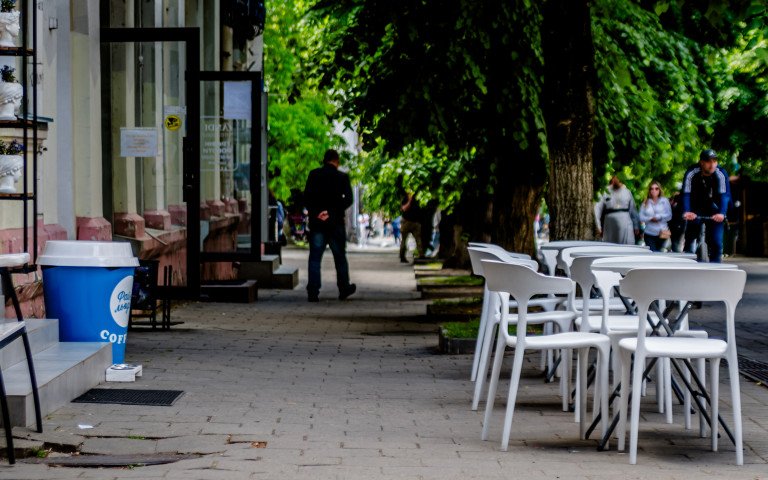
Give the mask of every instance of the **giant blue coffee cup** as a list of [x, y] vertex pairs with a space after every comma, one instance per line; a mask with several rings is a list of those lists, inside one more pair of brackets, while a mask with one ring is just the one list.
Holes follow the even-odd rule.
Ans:
[[48, 241], [37, 263], [42, 266], [44, 295], [47, 318], [58, 318], [60, 342], [108, 342], [112, 344], [113, 363], [124, 363], [134, 270], [139, 263], [133, 254], [129, 243], [121, 242], [67, 241]]

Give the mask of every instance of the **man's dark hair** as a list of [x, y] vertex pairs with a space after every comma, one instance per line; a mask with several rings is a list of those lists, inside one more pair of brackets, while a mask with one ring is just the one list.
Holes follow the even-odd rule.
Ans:
[[334, 161], [338, 161], [340, 157], [339, 156], [339, 152], [334, 149], [329, 149], [324, 153], [323, 163], [326, 164]]

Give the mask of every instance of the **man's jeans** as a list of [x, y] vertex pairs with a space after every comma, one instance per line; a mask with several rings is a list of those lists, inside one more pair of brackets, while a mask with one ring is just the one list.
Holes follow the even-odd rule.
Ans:
[[321, 285], [321, 264], [326, 245], [329, 246], [333, 255], [337, 277], [337, 285], [340, 291], [349, 286], [349, 268], [345, 254], [346, 240], [346, 234], [344, 225], [331, 227], [326, 230], [315, 230], [309, 232], [309, 245], [310, 249], [308, 266], [309, 274], [307, 289], [309, 296], [318, 295]]
[[705, 236], [705, 241], [707, 245], [707, 251], [710, 263], [720, 263], [722, 257], [723, 241], [725, 222], [718, 223], [713, 221], [704, 221], [697, 219], [692, 221], [688, 221], [685, 233], [685, 251], [689, 253], [696, 253], [699, 260], [698, 256], [699, 252], [693, 250], [696, 242], [699, 236], [702, 222], [704, 222], [706, 227]]

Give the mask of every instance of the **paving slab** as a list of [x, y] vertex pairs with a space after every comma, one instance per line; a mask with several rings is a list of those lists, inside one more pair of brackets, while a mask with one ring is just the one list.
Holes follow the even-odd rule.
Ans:
[[[114, 455], [129, 453], [125, 449], [202, 454], [199, 458], [162, 465], [121, 469], [55, 468], [32, 464], [0, 465], [0, 478], [94, 478], [237, 479], [485, 479], [508, 478], [628, 479], [709, 478], [749, 479], [768, 478], [768, 388], [741, 378], [744, 413], [745, 466], [735, 467], [733, 446], [723, 437], [718, 452], [710, 452], [708, 439], [699, 439], [697, 431], [683, 430], [681, 406], [674, 406], [674, 424], [668, 426], [654, 408], [652, 388], [643, 404], [638, 465], [629, 466], [626, 454], [614, 451], [597, 452], [595, 440], [579, 440], [572, 414], [561, 412], [556, 384], [544, 384], [535, 368], [539, 358], [528, 356], [518, 400], [509, 452], [499, 449], [504, 400], [500, 393], [493, 414], [489, 441], [479, 440], [483, 413], [469, 410], [473, 384], [468, 380], [472, 355], [436, 355], [437, 333], [425, 316], [427, 302], [419, 299], [412, 265], [401, 265], [395, 253], [362, 251], [349, 253], [352, 279], [359, 291], [347, 301], [338, 302], [331, 255], [324, 257], [321, 303], [306, 303], [306, 250], [285, 249], [283, 262], [300, 268], [301, 283], [295, 290], [261, 290], [257, 304], [188, 303], [174, 308], [173, 317], [186, 323], [167, 332], [133, 332], [127, 346], [126, 361], [144, 364], [144, 376], [130, 388], [180, 389], [186, 393], [171, 407], [68, 404], [46, 418], [45, 432], [34, 440], [81, 443], [86, 451]], [[745, 263], [749, 276], [747, 293], [738, 311], [740, 352], [768, 362], [768, 319], [762, 315], [768, 302], [768, 262], [760, 259], [727, 260]], [[719, 320], [717, 308], [706, 306], [691, 313], [691, 321], [716, 334]], [[730, 408], [723, 369], [721, 412], [727, 420]], [[501, 392], [506, 392], [509, 361], [502, 371]]]

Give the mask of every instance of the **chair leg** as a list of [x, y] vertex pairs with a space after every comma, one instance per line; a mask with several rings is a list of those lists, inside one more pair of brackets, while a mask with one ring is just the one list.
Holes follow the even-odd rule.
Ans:
[[8, 454], [8, 459], [10, 464], [15, 464], [15, 455], [13, 442], [12, 427], [10, 420], [10, 416], [4, 381], [0, 370], [0, 406], [2, 409], [2, 415], [6, 439], [6, 447]]
[[486, 323], [486, 331], [482, 335], [483, 339], [480, 356], [480, 360], [475, 385], [471, 410], [477, 411], [488, 372], [488, 365], [490, 358], [490, 354], [495, 336], [494, 334], [498, 326], [494, 319]]
[[[631, 352], [627, 351], [621, 350], [621, 368], [620, 391], [620, 417], [618, 441], [618, 451], [624, 451], [627, 431], [627, 423], [628, 403], [630, 391], [630, 376], [632, 365]], [[640, 395], [638, 392], [635, 396]]]
[[[478, 336], [476, 340], [476, 344], [471, 374], [471, 381], [476, 382], [480, 359], [480, 352], [483, 340], [483, 336], [485, 332], [485, 328], [487, 321], [490, 297], [491, 295], [486, 285], [483, 292], [483, 300], [480, 318], [480, 323], [478, 331]], [[474, 411], [477, 408], [473, 408]]]
[[[636, 394], [632, 394], [630, 428], [630, 441], [629, 464], [637, 464], [637, 448], [639, 428], [639, 423], [641, 396]], [[632, 375], [633, 379], [632, 383], [633, 387], [642, 385], [644, 366], [646, 362], [645, 358], [635, 352], [634, 368]]]
[[673, 423], [673, 418], [672, 399], [673, 393], [672, 389], [671, 364], [669, 358], [665, 358], [663, 364], [663, 379], [664, 387], [663, 392], [664, 412], [666, 416], [666, 421], [669, 425]]
[[735, 349], [728, 355], [728, 365], [732, 400], [733, 420], [733, 432], [735, 441], [736, 465], [743, 465], [744, 461], [743, 456], [742, 422], [741, 403], [739, 380], [738, 362]]
[[714, 358], [710, 360], [710, 393], [711, 417], [712, 421], [711, 430], [712, 452], [718, 451], [718, 437], [719, 425], [718, 420], [719, 416], [719, 372], [720, 358]]
[[[610, 348], [598, 351], [599, 383], [596, 381], [596, 385], [599, 385], [599, 392], [601, 419], [601, 438], [604, 438], [608, 430], [611, 420], [610, 415], [609, 400], [610, 392], [608, 388], [609, 366]], [[604, 448], [609, 449], [609, 441], [606, 441]], [[597, 404], [597, 397], [595, 401]]]
[[[698, 374], [702, 384], [706, 385], [706, 360], [702, 358], [697, 360], [697, 364]], [[708, 424], [702, 412], [698, 412], [699, 414], [699, 420], [700, 438], [705, 438], [707, 434]], [[706, 402], [702, 400], [702, 405], [706, 405]]]
[[[689, 431], [692, 427], [691, 422], [691, 396], [690, 392], [688, 388], [686, 388], [683, 393], [684, 393], [683, 415], [684, 417], [684, 428]], [[683, 370], [683, 374], [686, 381], [689, 385], [691, 382], [691, 376], [690, 372], [687, 368]], [[700, 414], [700, 418], [702, 417]]]
[[[578, 389], [578, 405], [577, 403], [579, 415], [578, 420], [580, 427], [580, 438], [584, 439], [586, 435], [587, 422], [586, 421], [587, 387], [587, 368], [588, 364], [589, 348], [582, 348], [578, 350], [578, 377], [577, 381]], [[600, 389], [595, 382], [595, 390]]]
[[499, 338], [497, 339], [492, 371], [489, 384], [486, 402], [486, 409], [484, 415], [483, 426], [481, 434], [481, 439], [487, 441], [490, 422], [492, 414], [503, 358], [504, 351], [506, 344], [500, 331], [499, 333]]
[[523, 348], [516, 348], [514, 356], [512, 372], [510, 378], [510, 384], [503, 430], [501, 445], [501, 451], [507, 451], [509, 442], [517, 394], [522, 367], [523, 359], [525, 351]]
[[43, 433], [41, 410], [40, 400], [36, 376], [31, 349], [26, 328], [25, 326], [22, 335], [22, 339], [25, 351], [32, 390], [36, 421], [37, 433]]

